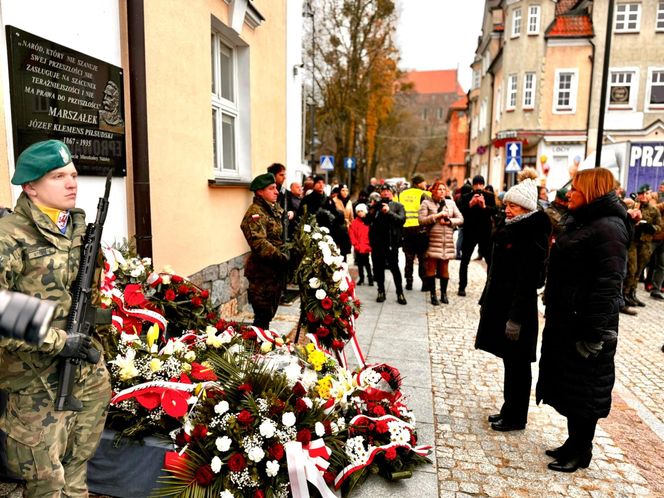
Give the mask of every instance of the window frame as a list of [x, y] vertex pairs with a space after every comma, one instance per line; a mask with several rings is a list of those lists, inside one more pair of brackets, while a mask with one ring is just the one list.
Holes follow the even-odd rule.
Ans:
[[664, 1], [659, 0], [657, 6], [655, 21], [655, 32], [664, 32]]
[[512, 13], [511, 34], [511, 38], [516, 38], [520, 37], [521, 33], [522, 15], [521, 7], [517, 7], [513, 9]]
[[[528, 8], [527, 34], [528, 35], [538, 35], [540, 31], [540, 17], [541, 9], [539, 5], [529, 5]], [[535, 19], [535, 28], [531, 30], [532, 19]]]
[[[554, 88], [554, 92], [552, 104], [552, 110], [553, 114], [575, 114], [578, 94], [578, 68], [560, 68], [555, 70]], [[561, 76], [564, 74], [571, 74], [569, 93], [569, 106], [560, 106], [558, 102], [561, 92], [560, 83], [561, 85]]]
[[[536, 82], [537, 78], [535, 72], [525, 72], [523, 79], [523, 85], [522, 108], [528, 110], [534, 109], [535, 105], [536, 86]], [[532, 76], [530, 88], [528, 86], [528, 76]], [[530, 105], [526, 101], [528, 96], [530, 96]]]
[[513, 73], [508, 75], [506, 85], [506, 94], [505, 109], [507, 112], [514, 111], [516, 108], [517, 103], [518, 83], [518, 77], [517, 73]]
[[[635, 67], [615, 67], [613, 68], [609, 68], [609, 80], [607, 83], [607, 95], [606, 110], [622, 110], [635, 111], [638, 99], [639, 85], [639, 68]], [[618, 82], [614, 83], [612, 80], [614, 75], [621, 75], [619, 74], [631, 75], [631, 80], [629, 84], [630, 92], [628, 104], [611, 103], [611, 90], [613, 86], [627, 86]]]
[[653, 104], [650, 102], [652, 95], [652, 89], [653, 83], [652, 81], [654, 73], [661, 73], [662, 81], [657, 86], [664, 86], [664, 66], [655, 66], [651, 67], [648, 67], [645, 96], [644, 109], [645, 112], [655, 112], [660, 113], [664, 112], [664, 103], [658, 104]]
[[[617, 4], [614, 19], [614, 23], [613, 25], [615, 33], [640, 33], [641, 12], [642, 13], [641, 3], [633, 2]], [[629, 16], [632, 6], [637, 7], [636, 14], [636, 28], [629, 28], [629, 22], [630, 24]], [[624, 16], [621, 22], [625, 25], [620, 29], [618, 25], [620, 15]], [[620, 11], [621, 7], [625, 9], [623, 12]]]

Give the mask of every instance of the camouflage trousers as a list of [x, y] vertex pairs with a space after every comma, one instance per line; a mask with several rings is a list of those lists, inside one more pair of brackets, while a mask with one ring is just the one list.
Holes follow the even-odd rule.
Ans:
[[250, 278], [248, 289], [248, 299], [254, 311], [254, 320], [253, 325], [265, 329], [269, 328], [269, 323], [275, 315], [285, 286], [285, 280], [278, 274], [276, 279], [265, 276], [264, 278], [254, 280]]
[[628, 254], [627, 275], [625, 280], [624, 291], [626, 295], [636, 290], [639, 277], [641, 273], [649, 261], [652, 253], [652, 241], [632, 241], [628, 250]]
[[110, 391], [97, 399], [82, 400], [83, 408], [80, 412], [64, 411], [55, 411], [53, 402], [45, 392], [43, 396], [10, 394], [6, 411], [1, 424], [7, 435], [6, 450], [9, 470], [26, 480], [25, 498], [87, 498], [87, 462], [94, 455], [102, 433], [110, 398]]

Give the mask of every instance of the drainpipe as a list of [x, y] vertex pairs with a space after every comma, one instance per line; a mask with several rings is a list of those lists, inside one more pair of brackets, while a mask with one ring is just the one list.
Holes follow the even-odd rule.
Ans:
[[130, 93], [131, 131], [132, 148], [133, 182], [136, 246], [138, 254], [143, 257], [153, 257], [152, 248], [151, 213], [149, 170], [148, 137], [146, 83], [146, 70], [144, 18], [144, 0], [126, 0], [127, 5]]

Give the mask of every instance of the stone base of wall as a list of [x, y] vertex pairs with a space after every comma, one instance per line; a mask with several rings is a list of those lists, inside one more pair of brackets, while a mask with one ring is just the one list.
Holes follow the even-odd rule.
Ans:
[[189, 279], [198, 286], [209, 291], [213, 306], [217, 309], [222, 317], [229, 317], [237, 315], [240, 311], [244, 311], [248, 305], [247, 291], [248, 287], [248, 282], [244, 275], [244, 269], [249, 253], [245, 253], [230, 260], [222, 263], [211, 265], [190, 276]]

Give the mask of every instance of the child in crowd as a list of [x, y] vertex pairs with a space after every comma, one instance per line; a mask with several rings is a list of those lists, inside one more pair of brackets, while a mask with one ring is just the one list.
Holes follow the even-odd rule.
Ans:
[[355, 253], [355, 261], [358, 267], [359, 277], [357, 285], [362, 285], [364, 282], [364, 275], [366, 270], [369, 286], [373, 286], [373, 277], [370, 262], [371, 247], [369, 240], [369, 226], [366, 217], [368, 210], [366, 204], [360, 203], [355, 208], [356, 215], [351, 224], [349, 230], [349, 234]]

